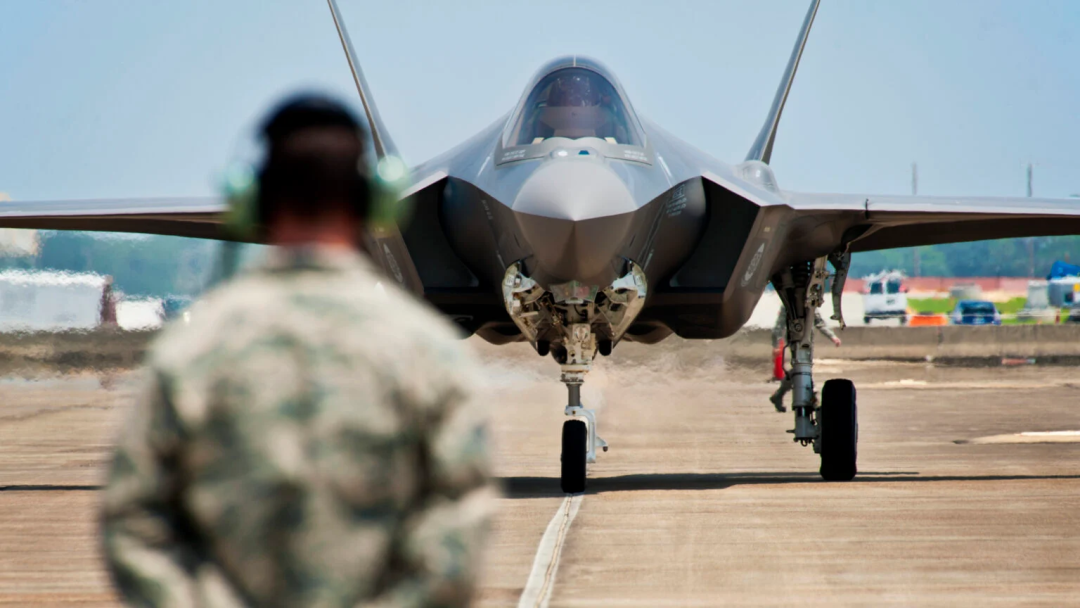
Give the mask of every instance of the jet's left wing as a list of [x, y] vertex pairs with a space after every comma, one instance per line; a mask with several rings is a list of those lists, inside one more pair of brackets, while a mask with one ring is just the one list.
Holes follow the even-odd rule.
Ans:
[[760, 161], [750, 161], [725, 172], [719, 164], [700, 172], [708, 211], [706, 224], [694, 251], [672, 277], [657, 285], [638, 322], [643, 325], [660, 324], [686, 338], [717, 339], [733, 335], [749, 318], [768, 282], [786, 268], [836, 253], [1002, 238], [1080, 234], [1080, 200], [1029, 198], [899, 196], [800, 193], [778, 189], [770, 168]]
[[1016, 237], [1080, 234], [1080, 200], [1035, 198], [956, 197], [826, 194], [782, 192], [781, 196], [794, 211], [794, 221], [821, 226], [837, 238], [836, 246], [846, 246], [853, 252], [957, 242]]

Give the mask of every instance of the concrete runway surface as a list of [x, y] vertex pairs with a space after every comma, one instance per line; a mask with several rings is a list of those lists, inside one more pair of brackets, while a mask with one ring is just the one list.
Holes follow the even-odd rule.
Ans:
[[[492, 347], [473, 342], [490, 366], [489, 386], [498, 471], [505, 488], [477, 604], [481, 606], [955, 605], [1080, 605], [1080, 443], [1066, 441], [957, 443], [1024, 432], [1080, 430], [1080, 381], [1071, 367], [960, 368], [889, 362], [828, 360], [817, 367], [818, 380], [846, 376], [858, 383], [860, 411], [860, 476], [851, 483], [824, 483], [817, 478], [818, 457], [790, 441], [791, 414], [776, 414], [769, 403], [768, 362], [749, 368], [733, 366], [702, 343], [666, 342], [657, 349], [626, 344], [598, 363], [585, 385], [586, 406], [599, 408], [600, 433], [612, 446], [589, 471], [589, 490], [573, 503], [558, 491], [559, 438], [565, 394], [555, 364], [520, 346]], [[87, 373], [0, 383], [0, 606], [116, 606], [99, 560], [96, 522], [97, 492], [110, 452], [110, 441], [133, 398], [130, 373], [106, 378]]]

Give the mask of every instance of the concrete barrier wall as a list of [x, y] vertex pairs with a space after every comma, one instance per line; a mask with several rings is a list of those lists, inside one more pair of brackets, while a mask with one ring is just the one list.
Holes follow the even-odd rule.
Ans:
[[[837, 332], [843, 343], [838, 349], [819, 335], [815, 335], [815, 354], [817, 358], [910, 360], [942, 359], [1061, 358], [1080, 358], [1080, 325], [1022, 325], [981, 327], [961, 326], [923, 327], [851, 327]], [[756, 329], [742, 331], [729, 339], [716, 341], [692, 341], [670, 338], [659, 345], [661, 349], [676, 350], [683, 356], [697, 357], [724, 356], [766, 361], [771, 357], [771, 331]], [[643, 361], [650, 356], [647, 345], [619, 344], [615, 355]]]
[[[975, 285], [985, 292], [999, 291], [1027, 294], [1028, 282], [1039, 278], [1011, 277], [972, 277], [968, 278], [946, 277], [909, 277], [904, 279], [904, 285], [914, 292], [948, 292], [950, 288], [959, 285]], [[845, 284], [845, 293], [862, 292], [865, 286], [865, 281], [860, 278], [849, 278]]]
[[[992, 327], [850, 327], [838, 333], [844, 344], [837, 349], [819, 335], [815, 337], [816, 357], [821, 358], [916, 360], [939, 359], [1049, 358], [1080, 358], [1080, 325], [1022, 325]], [[0, 372], [20, 369], [21, 363], [30, 362], [79, 368], [133, 367], [139, 363], [154, 331], [95, 330], [87, 332], [51, 332], [0, 334]], [[771, 331], [762, 329], [743, 330], [726, 340], [686, 340], [673, 337], [653, 346], [625, 342], [617, 346], [611, 359], [633, 361], [646, 365], [660, 357], [675, 355], [685, 364], [704, 363], [723, 356], [767, 363], [771, 358]], [[528, 345], [492, 346], [474, 337], [468, 341], [488, 357], [502, 358], [520, 356], [537, 357]]]
[[127, 331], [110, 328], [85, 331], [0, 333], [0, 362], [8, 369], [18, 369], [21, 364], [27, 362], [52, 364], [80, 368], [128, 368], [136, 366], [140, 362], [154, 331]]
[[840, 334], [844, 344], [836, 354], [845, 358], [892, 358], [915, 359], [925, 358], [1038, 357], [1061, 357], [1080, 356], [1080, 325], [1017, 325], [1016, 326], [982, 327], [948, 326], [936, 327], [892, 328], [852, 327]]

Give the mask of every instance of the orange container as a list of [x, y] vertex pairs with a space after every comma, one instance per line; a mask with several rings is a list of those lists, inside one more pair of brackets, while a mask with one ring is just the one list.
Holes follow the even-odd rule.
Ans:
[[947, 315], [941, 314], [914, 314], [910, 316], [909, 325], [914, 327], [917, 326], [944, 326], [948, 324], [948, 319]]

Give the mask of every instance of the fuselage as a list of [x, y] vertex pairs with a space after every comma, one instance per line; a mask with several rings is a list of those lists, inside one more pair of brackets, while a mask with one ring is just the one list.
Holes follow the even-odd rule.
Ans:
[[[496, 288], [507, 280], [508, 269], [515, 265], [519, 274], [555, 296], [572, 289], [593, 298], [633, 271], [645, 277], [645, 307], [664, 286], [679, 285], [679, 271], [693, 255], [708, 223], [708, 185], [700, 178], [705, 173], [734, 177], [739, 169], [717, 162], [638, 117], [615, 77], [601, 64], [578, 56], [554, 60], [539, 70], [514, 110], [462, 145], [418, 168], [420, 176], [439, 169], [445, 176], [438, 199], [440, 225], [454, 254], [466, 265], [478, 284]], [[767, 281], [754, 281], [752, 302], [740, 302], [729, 324], [741, 325]], [[661, 338], [669, 333], [659, 325], [637, 327], [626, 336], [633, 339]], [[731, 259], [714, 261], [731, 272], [742, 250], [740, 242]]]

